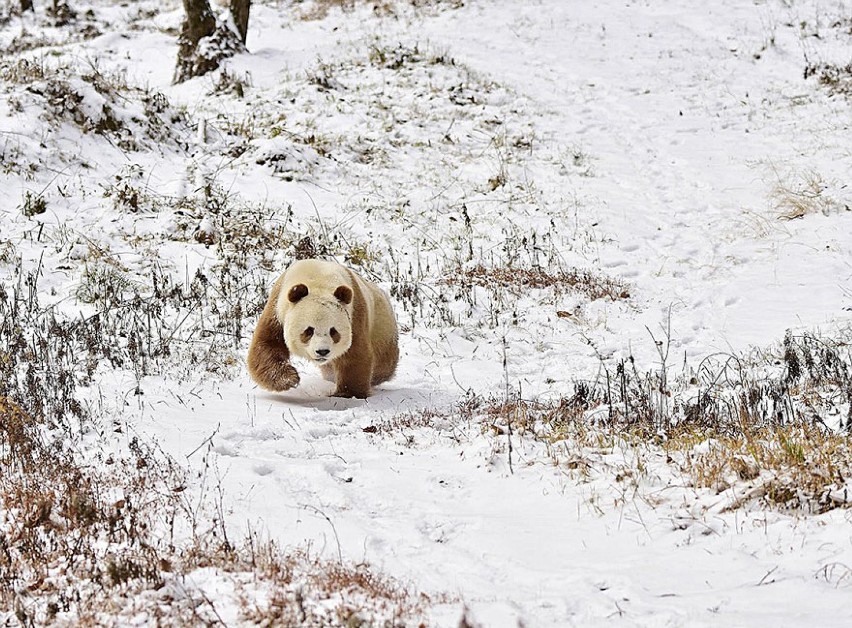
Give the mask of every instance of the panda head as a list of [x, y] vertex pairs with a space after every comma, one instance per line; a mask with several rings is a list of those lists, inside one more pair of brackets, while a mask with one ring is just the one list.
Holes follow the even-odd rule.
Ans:
[[311, 292], [305, 284], [295, 284], [282, 297], [286, 300], [282, 321], [285, 341], [292, 353], [319, 364], [323, 364], [334, 360], [342, 355], [350, 348], [352, 340], [350, 305], [353, 297], [352, 289], [347, 286], [340, 286], [331, 294]]

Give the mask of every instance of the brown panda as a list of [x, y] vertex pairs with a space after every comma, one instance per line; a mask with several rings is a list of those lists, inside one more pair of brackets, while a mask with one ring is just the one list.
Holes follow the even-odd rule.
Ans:
[[316, 363], [326, 378], [336, 383], [335, 396], [367, 398], [372, 387], [393, 377], [398, 361], [398, 329], [388, 295], [376, 285], [367, 281], [350, 269], [334, 262], [309, 259], [293, 262], [275, 283], [254, 333], [248, 355], [248, 369], [253, 379], [263, 388], [274, 391], [287, 390], [299, 384], [299, 375], [290, 362], [291, 353]]

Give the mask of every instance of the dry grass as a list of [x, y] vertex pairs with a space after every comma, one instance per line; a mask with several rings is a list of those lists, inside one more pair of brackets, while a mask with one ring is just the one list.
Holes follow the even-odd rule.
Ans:
[[816, 77], [819, 84], [833, 96], [840, 96], [848, 99], [852, 97], [852, 62], [845, 65], [827, 63], [819, 63], [815, 64], [809, 64], [805, 69], [804, 74], [804, 78]]
[[[97, 251], [82, 284], [97, 315], [65, 321], [38, 304], [40, 272], [19, 272], [8, 287], [0, 285], [0, 610], [0, 623], [31, 625], [119, 626], [140, 615], [163, 626], [213, 625], [219, 622], [217, 605], [230, 604], [240, 610], [243, 620], [290, 625], [336, 626], [411, 623], [429, 601], [365, 565], [323, 560], [304, 551], [281, 552], [274, 544], [251, 538], [237, 545], [231, 543], [221, 518], [203, 513], [220, 512], [216, 504], [200, 507], [201, 496], [193, 496], [198, 481], [167, 456], [131, 437], [128, 446], [107, 457], [81, 454], [76, 448], [81, 438], [104, 429], [104, 417], [97, 417], [78, 398], [79, 385], [91, 385], [97, 367], [132, 368], [139, 374], [163, 369], [167, 361], [223, 367], [222, 354], [188, 359], [183, 349], [221, 352], [225, 343], [214, 340], [218, 336], [240, 344], [243, 318], [257, 315], [267, 288], [265, 278], [228, 263], [195, 276], [188, 288], [155, 271], [143, 286]], [[211, 600], [194, 580], [226, 579], [231, 598]], [[240, 241], [260, 249], [269, 242], [267, 234], [250, 232]]]
[[[494, 437], [494, 455], [511, 457], [520, 440], [541, 444], [549, 461], [582, 482], [594, 476], [636, 484], [651, 473], [672, 478], [669, 486], [681, 479], [688, 487], [731, 493], [728, 509], [752, 506], [813, 513], [852, 507], [852, 434], [852, 358], [844, 341], [788, 334], [775, 355], [760, 355], [752, 365], [731, 356], [712, 369], [706, 359], [698, 372], [675, 378], [662, 376], [658, 370], [641, 371], [631, 359], [618, 362], [614, 370], [602, 362], [600, 378], [592, 382], [577, 382], [571, 395], [545, 400], [525, 400], [510, 392], [500, 399], [469, 395], [455, 408], [439, 412], [432, 409], [401, 415], [367, 430], [390, 435], [403, 434], [412, 445], [422, 429], [442, 432], [461, 442], [470, 438], [470, 426]], [[832, 431], [821, 421], [830, 414], [839, 415], [841, 431]], [[768, 374], [767, 363], [774, 366], [774, 374]]]
[[[62, 438], [51, 438], [44, 422], [4, 396], [0, 398], [0, 546], [0, 607], [0, 620], [23, 626], [52, 624], [85, 626], [122, 625], [141, 613], [162, 626], [215, 625], [219, 616], [215, 605], [234, 604], [245, 620], [265, 625], [334, 626], [411, 624], [430, 600], [375, 572], [369, 565], [319, 559], [305, 549], [284, 553], [272, 543], [250, 538], [238, 548], [232, 545], [220, 523], [199, 522], [184, 496], [189, 480], [170, 459], [133, 441], [128, 457], [111, 456], [96, 467], [80, 462]], [[188, 588], [184, 583], [197, 569], [212, 568], [232, 585], [233, 598], [210, 600], [201, 589]], [[183, 541], [173, 535], [175, 528], [196, 531]]]
[[771, 192], [770, 197], [779, 213], [780, 218], [790, 220], [801, 218], [807, 215], [819, 213], [826, 215], [846, 209], [838, 200], [834, 199], [828, 191], [832, 185], [819, 174], [813, 171], [809, 171], [783, 181], [779, 180]]
[[186, 147], [185, 140], [192, 132], [185, 110], [171, 106], [164, 94], [129, 84], [126, 74], [118, 72], [103, 71], [91, 62], [84, 69], [61, 64], [52, 65], [44, 60], [38, 61], [20, 59], [0, 64], [0, 73], [5, 81], [18, 87], [12, 94], [20, 103], [18, 109], [35, 106], [45, 111], [44, 119], [51, 130], [55, 131], [64, 123], [74, 124], [84, 134], [93, 133], [104, 137], [123, 151], [160, 150], [170, 148], [181, 150]]
[[[486, 403], [478, 411], [481, 423], [499, 438], [506, 438], [510, 432], [519, 438], [527, 434], [548, 444], [551, 458], [558, 465], [587, 474], [593, 468], [599, 472], [613, 472], [615, 481], [621, 481], [627, 472], [637, 477], [646, 474], [652, 460], [667, 460], [685, 477], [689, 486], [721, 492], [731, 490], [734, 496], [727, 509], [731, 510], [756, 504], [768, 508], [815, 513], [852, 506], [852, 440], [848, 434], [836, 434], [818, 424], [804, 421], [793, 424], [759, 427], [743, 424], [738, 432], [686, 426], [671, 428], [662, 439], [660, 432], [652, 436], [644, 426], [590, 424], [575, 397], [546, 403], [522, 402]], [[617, 448], [631, 451], [632, 466], [610, 466], [601, 459], [600, 452]]]
[[852, 507], [852, 487], [847, 483], [852, 474], [852, 444], [848, 435], [834, 434], [817, 425], [804, 423], [796, 425], [757, 429], [745, 429], [736, 436], [720, 436], [714, 433], [700, 435], [700, 447], [693, 446], [698, 434], [684, 435], [666, 442], [665, 449], [671, 455], [680, 454], [680, 466], [693, 486], [722, 492], [733, 489], [736, 496], [727, 509], [734, 509], [756, 502], [771, 507], [820, 513], [839, 507], [844, 508]]
[[0, 239], [0, 264], [8, 264], [17, 259], [17, 251], [16, 247], [12, 241]]
[[300, 18], [306, 21], [322, 20], [326, 18], [331, 11], [337, 9], [347, 12], [353, 11], [357, 5], [361, 4], [369, 6], [376, 14], [383, 15], [391, 15], [395, 2], [391, 0], [314, 0], [301, 10], [300, 14]]
[[[149, 453], [139, 449], [126, 460], [107, 460], [106, 471], [97, 471], [77, 463], [65, 440], [51, 436], [44, 421], [7, 398], [0, 398], [0, 502], [5, 513], [0, 528], [0, 608], [13, 609], [17, 620], [24, 625], [44, 624], [70, 608], [82, 610], [92, 603], [110, 596], [113, 588], [134, 581], [137, 587], [159, 588], [162, 583], [156, 549], [167, 545], [167, 540], [152, 537], [152, 524], [174, 516], [178, 505], [172, 490], [181, 481], [172, 468], [163, 474], [152, 472]], [[150, 499], [151, 494], [162, 495], [154, 504]]]
[[[303, 550], [292, 553], [284, 560], [264, 550], [257, 568], [271, 586], [269, 597], [259, 600], [254, 592], [243, 591], [243, 615], [250, 621], [258, 625], [315, 626], [337, 625], [344, 626], [385, 625], [389, 626], [406, 625], [403, 620], [422, 614], [425, 606], [432, 601], [424, 594], [414, 595], [399, 583], [376, 573], [366, 564], [350, 565], [316, 558]], [[306, 599], [307, 592], [315, 599], [310, 604]]]
[[7, 60], [0, 62], [0, 75], [5, 82], [27, 85], [33, 82], [45, 80], [49, 75], [53, 73], [46, 68], [43, 62], [39, 62], [34, 60], [20, 58], [13, 61]]
[[330, 11], [337, 9], [347, 12], [353, 11], [357, 5], [367, 5], [376, 15], [391, 16], [396, 15], [399, 10], [406, 7], [434, 12], [446, 9], [455, 9], [464, 6], [463, 0], [314, 0], [301, 9], [299, 15], [301, 19], [309, 21], [326, 19]]
[[572, 290], [584, 294], [592, 300], [605, 299], [613, 301], [626, 299], [630, 297], [628, 286], [620, 280], [596, 274], [586, 270], [573, 269], [552, 273], [540, 268], [526, 268], [496, 267], [488, 268], [480, 264], [472, 268], [459, 270], [445, 277], [443, 281], [445, 285], [468, 287], [472, 286], [489, 287], [497, 286], [507, 289], [516, 294], [521, 294], [531, 289], [540, 289], [553, 288], [557, 290]]

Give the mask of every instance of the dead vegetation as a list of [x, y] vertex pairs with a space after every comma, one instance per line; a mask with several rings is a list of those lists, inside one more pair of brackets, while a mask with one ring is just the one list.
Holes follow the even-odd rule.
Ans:
[[103, 252], [83, 265], [76, 297], [94, 307], [94, 314], [68, 319], [61, 317], [51, 308], [44, 308], [39, 301], [39, 271], [25, 272], [18, 265], [10, 290], [0, 287], [0, 394], [47, 417], [59, 418], [77, 414], [79, 404], [74, 395], [76, 384], [89, 385], [99, 366], [128, 370], [140, 377], [162, 372], [170, 366], [184, 370], [205, 369], [223, 374], [236, 365], [250, 323], [261, 311], [266, 298], [267, 279], [260, 271], [246, 274], [244, 268], [223, 263], [207, 271], [199, 270], [186, 285], [155, 266], [145, 278], [130, 274]]
[[185, 149], [187, 136], [191, 133], [188, 117], [182, 109], [173, 107], [162, 93], [130, 84], [124, 74], [104, 71], [92, 62], [85, 69], [76, 69], [62, 63], [50, 63], [44, 58], [39, 60], [20, 58], [3, 62], [0, 74], [6, 83], [18, 87], [12, 98], [20, 109], [29, 105], [44, 109], [44, 118], [54, 129], [65, 123], [74, 125], [83, 133], [92, 133], [103, 136], [123, 151], [153, 150], [160, 151], [166, 146], [177, 149]]
[[[815, 79], [818, 85], [826, 91], [830, 96], [842, 98], [849, 100], [852, 96], [852, 63], [845, 59], [837, 61], [812, 60], [806, 52], [805, 57], [805, 66], [803, 75], [805, 80]], [[798, 25], [803, 38], [811, 37], [821, 40], [835, 40], [842, 51], [844, 45], [848, 47], [852, 33], [852, 18], [844, 14], [849, 12], [838, 9], [832, 18], [830, 13], [821, 20], [818, 17], [812, 21], [801, 21]]]
[[346, 12], [350, 12], [360, 5], [368, 6], [376, 15], [387, 16], [395, 16], [400, 12], [409, 8], [430, 13], [436, 13], [444, 10], [455, 9], [465, 6], [463, 0], [311, 0], [301, 10], [300, 15], [301, 19], [310, 21], [325, 19], [331, 10], [340, 10]]
[[[168, 553], [169, 539], [151, 529], [175, 518], [178, 509], [177, 490], [182, 483], [173, 467], [164, 475], [152, 473], [150, 453], [139, 449], [127, 459], [108, 458], [105, 472], [79, 464], [63, 438], [52, 435], [47, 417], [29, 412], [4, 395], [0, 403], [0, 499], [5, 513], [0, 525], [0, 608], [11, 609], [20, 625], [43, 625], [69, 613], [82, 614], [97, 599], [102, 605], [117, 587], [133, 584], [132, 589], [161, 588], [163, 579], [158, 552]], [[36, 411], [48, 404], [34, 403]], [[153, 494], [160, 497], [152, 503]]]
[[472, 268], [460, 269], [444, 278], [444, 283], [448, 285], [473, 286], [501, 286], [516, 294], [520, 294], [530, 290], [552, 288], [558, 291], [570, 290], [582, 293], [592, 300], [605, 299], [613, 301], [630, 298], [629, 289], [624, 282], [586, 270], [574, 269], [553, 273], [541, 268], [486, 267], [480, 264]]
[[[617, 482], [649, 476], [654, 460], [664, 460], [669, 469], [686, 487], [731, 493], [727, 510], [758, 505], [765, 508], [814, 513], [852, 506], [852, 439], [852, 355], [845, 341], [832, 341], [809, 334], [794, 336], [789, 333], [776, 353], [747, 359], [715, 355], [673, 379], [658, 368], [640, 370], [632, 358], [618, 362], [614, 369], [602, 362], [600, 376], [592, 382], [576, 381], [572, 394], [555, 398], [527, 400], [509, 391], [506, 396], [483, 398], [471, 392], [456, 408], [403, 414], [366, 428], [367, 432], [402, 438], [409, 446], [422, 439], [424, 431], [442, 434], [461, 443], [469, 438], [468, 427], [474, 425], [494, 438], [495, 455], [508, 457], [511, 470], [513, 439], [543, 444], [549, 461], [585, 482], [594, 476], [614, 477]], [[824, 418], [834, 416], [838, 425], [825, 425]]]
[[826, 215], [852, 209], [848, 200], [841, 197], [839, 193], [843, 185], [838, 183], [825, 180], [819, 173], [812, 171], [795, 176], [780, 178], [771, 192], [770, 197], [779, 213], [779, 217], [786, 220], [792, 220], [819, 213]]
[[[237, 368], [245, 339], [265, 301], [270, 278], [288, 258], [337, 256], [387, 277], [401, 306], [422, 324], [460, 326], [479, 308], [472, 329], [494, 329], [511, 314], [512, 295], [577, 293], [591, 300], [630, 300], [632, 287], [621, 280], [583, 269], [563, 269], [547, 255], [552, 244], [532, 233], [505, 232], [501, 255], [471, 266], [483, 242], [464, 204], [439, 201], [437, 213], [453, 221], [462, 235], [440, 254], [400, 262], [379, 243], [341, 240], [319, 224], [313, 230], [294, 225], [292, 208], [245, 207], [209, 179], [191, 196], [176, 200], [158, 194], [141, 168], [132, 164], [112, 177], [102, 191], [117, 212], [135, 214], [176, 211], [172, 242], [206, 246], [217, 261], [189, 276], [179, 277], [155, 264], [140, 278], [95, 246], [83, 258], [74, 297], [94, 310], [91, 316], [65, 319], [38, 299], [40, 272], [24, 273], [13, 243], [0, 240], [0, 263], [16, 266], [12, 282], [0, 286], [0, 506], [0, 601], [23, 625], [59, 622], [120, 625], [141, 609], [162, 625], [219, 624], [216, 603], [186, 581], [193, 570], [210, 569], [229, 579], [244, 619], [261, 625], [397, 625], [431, 602], [366, 566], [323, 560], [304, 550], [287, 553], [251, 537], [235, 548], [214, 521], [211, 534], [179, 539], [174, 529], [199, 529], [183, 498], [192, 485], [167, 459], [136, 441], [123, 456], [109, 456], [104, 472], [71, 448], [82, 432], [106, 430], [79, 399], [78, 389], [94, 382], [99, 369], [133, 370], [142, 391], [142, 378], [177, 366], [224, 375]], [[585, 475], [601, 464], [599, 454], [627, 446], [663, 452], [691, 487], [738, 493], [732, 508], [752, 505], [817, 512], [850, 505], [845, 484], [851, 465], [847, 433], [836, 434], [819, 423], [822, 417], [840, 415], [846, 432], [852, 423], [852, 390], [847, 347], [810, 336], [790, 337], [768, 363], [779, 368], [768, 377], [732, 355], [707, 360], [694, 372], [671, 378], [667, 366], [641, 369], [631, 357], [603, 366], [596, 381], [576, 382], [569, 395], [550, 400], [468, 397], [453, 410], [410, 412], [363, 429], [366, 433], [402, 435], [410, 446], [420, 430], [439, 431], [461, 443], [464, 423], [488, 433], [509, 452], [513, 437], [545, 444], [555, 465]], [[492, 85], [475, 82], [448, 54], [409, 44], [373, 42], [357, 62], [337, 66], [321, 62], [304, 79], [322, 97], [358, 85], [364, 66], [380, 73], [380, 86], [415, 69], [452, 71], [433, 78], [419, 103], [440, 97], [456, 106], [454, 117], [435, 121], [395, 102], [382, 90], [355, 119], [379, 122], [347, 139], [307, 123], [279, 120], [266, 128], [254, 117], [227, 124], [229, 158], [247, 155], [288, 179], [349, 155], [358, 167], [385, 162], [394, 150], [409, 151], [423, 138], [440, 153], [463, 141], [470, 128], [489, 137], [489, 150], [532, 151], [532, 136], [522, 131], [483, 132], [506, 123], [484, 112]], [[130, 85], [122, 74], [106, 75], [94, 67], [78, 76], [38, 61], [3, 62], [2, 74], [21, 100], [34, 99], [52, 125], [68, 124], [130, 152], [164, 145], [181, 151], [196, 127], [162, 95]], [[778, 207], [786, 219], [838, 210], [817, 175], [778, 191]], [[363, 4], [387, 15], [408, 7], [437, 11], [462, 5], [458, 0], [317, 0], [299, 5], [305, 19], [319, 19], [338, 6], [345, 12]], [[509, 158], [504, 155], [483, 189], [500, 203], [521, 203]], [[243, 99], [251, 80], [222, 71], [213, 93]], [[44, 195], [27, 192], [20, 212], [32, 218], [53, 209]], [[390, 119], [397, 134], [386, 146], [372, 140]], [[588, 157], [573, 149], [570, 163], [590, 173]], [[257, 139], [289, 140], [251, 154]], [[140, 235], [133, 245], [157, 247], [161, 241]], [[407, 125], [435, 127], [406, 135]], [[640, 464], [615, 475], [641, 474]], [[31, 36], [18, 45], [43, 45]], [[842, 84], [843, 74], [825, 83]], [[465, 143], [458, 153], [474, 153]]]
[[[516, 237], [508, 236], [504, 244], [513, 260], [493, 258], [489, 265], [448, 263], [439, 272], [439, 280], [433, 281], [422, 266], [404, 268], [387, 264], [391, 281], [390, 292], [410, 318], [410, 326], [443, 324], [455, 327], [473, 326], [473, 320], [480, 329], [493, 329], [509, 321], [513, 326], [519, 324], [516, 302], [520, 298], [530, 298], [542, 304], [555, 305], [564, 295], [579, 295], [588, 301], [603, 300], [614, 302], [623, 302], [630, 299], [630, 286], [621, 280], [588, 270], [574, 269], [550, 271], [535, 262], [543, 258], [541, 246], [535, 244], [535, 233], [529, 238], [523, 237], [520, 243]], [[472, 240], [463, 241], [460, 245], [465, 256], [473, 257]], [[556, 316], [569, 319], [573, 315], [565, 310], [555, 309]]]
[[[240, 546], [232, 546], [221, 523], [211, 529], [197, 521], [186, 497], [188, 479], [174, 462], [132, 440], [127, 456], [111, 455], [98, 466], [83, 463], [63, 438], [53, 438], [46, 422], [7, 398], [0, 396], [0, 584], [0, 618], [9, 625], [123, 625], [141, 611], [164, 626], [208, 625], [221, 621], [217, 607], [228, 605], [238, 608], [241, 618], [254, 623], [314, 626], [393, 625], [420, 614], [429, 600], [374, 572], [371, 567], [321, 559], [305, 549], [284, 553], [273, 544], [250, 537]], [[228, 582], [233, 597], [211, 599], [201, 586], [191, 586], [204, 569], [214, 569], [212, 576]], [[179, 530], [193, 532], [182, 538]]]
[[[294, 552], [284, 561], [266, 552], [261, 554], [257, 567], [268, 579], [272, 586], [271, 593], [266, 599], [259, 600], [247, 591], [242, 593], [243, 612], [246, 618], [258, 625], [317, 626], [335, 625], [346, 626], [379, 625], [403, 625], [403, 618], [420, 614], [431, 601], [425, 594], [415, 595], [395, 581], [377, 574], [366, 564], [349, 565], [317, 559], [305, 551]], [[314, 597], [327, 603], [327, 608], [305, 600], [305, 590], [310, 591]]]
[[849, 508], [852, 504], [852, 487], [848, 483], [852, 470], [852, 450], [848, 434], [835, 434], [816, 424], [801, 422], [794, 425], [758, 428], [744, 427], [738, 435], [716, 437], [706, 433], [701, 435], [701, 446], [689, 446], [697, 434], [683, 435], [666, 444], [666, 450], [676, 458], [684, 473], [695, 487], [712, 489], [718, 493], [731, 490], [734, 496], [727, 509], [731, 510], [757, 502], [767, 506], [786, 510], [819, 513], [836, 508]]
[[[237, 546], [230, 542], [222, 520], [199, 508], [195, 482], [184, 469], [161, 452], [128, 435], [129, 445], [112, 453], [81, 451], [86, 434], [123, 431], [124, 427], [94, 413], [92, 406], [80, 400], [80, 387], [91, 385], [96, 370], [110, 368], [135, 370], [138, 375], [160, 371], [185, 343], [208, 353], [222, 334], [239, 345], [242, 319], [264, 304], [245, 300], [250, 286], [243, 277], [197, 275], [188, 291], [156, 271], [148, 286], [128, 281], [118, 265], [104, 264], [87, 276], [87, 300], [97, 307], [96, 315], [66, 321], [39, 303], [39, 272], [19, 273], [9, 290], [0, 286], [0, 584], [0, 619], [13, 625], [123, 625], [141, 611], [165, 626], [205, 625], [219, 621], [217, 605], [232, 604], [246, 621], [320, 626], [391, 625], [419, 614], [428, 601], [364, 565], [325, 560], [305, 549], [286, 553], [253, 536]], [[212, 600], [193, 580], [225, 579], [234, 597]], [[190, 359], [184, 355], [178, 360], [223, 366], [222, 356]], [[215, 328], [227, 319], [237, 326], [228, 331]], [[256, 286], [260, 300], [265, 297], [265, 286]]]
[[827, 90], [830, 95], [843, 97], [848, 99], [852, 97], [852, 63], [844, 65], [824, 63], [810, 64], [805, 68], [804, 75], [804, 79], [815, 77], [820, 86]]

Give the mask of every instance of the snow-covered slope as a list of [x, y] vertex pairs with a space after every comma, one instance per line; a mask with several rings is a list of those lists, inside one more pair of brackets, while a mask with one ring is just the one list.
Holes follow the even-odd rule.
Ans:
[[[5, 54], [0, 107], [3, 194], [0, 198], [0, 272], [10, 290], [23, 271], [39, 269], [38, 300], [71, 319], [112, 309], [119, 356], [94, 366], [80, 391], [102, 427], [81, 431], [79, 448], [92, 460], [126, 449], [133, 436], [156, 445], [190, 471], [190, 493], [217, 498], [205, 516], [222, 517], [233, 538], [258, 531], [285, 547], [311, 546], [322, 557], [366, 563], [430, 596], [424, 621], [436, 625], [529, 626], [847, 626], [851, 620], [852, 549], [849, 510], [781, 508], [743, 495], [755, 485], [748, 473], [715, 490], [694, 481], [694, 459], [715, 447], [711, 438], [677, 450], [650, 438], [557, 434], [537, 405], [572, 398], [579, 382], [598, 384], [632, 358], [639, 373], [665, 373], [661, 396], [701, 394], [703, 359], [720, 353], [740, 359], [757, 383], [778, 376], [786, 330], [839, 339], [838, 355], [847, 359], [852, 288], [852, 111], [849, 98], [805, 74], [806, 67], [849, 63], [851, 6], [845, 2], [567, 2], [561, 1], [263, 2], [253, 5], [247, 47], [220, 72], [172, 86], [180, 3], [98, 1], [79, 6], [76, 24], [52, 28], [41, 14], [9, 17], [0, 31]], [[282, 395], [262, 392], [247, 378], [243, 355], [266, 290], [291, 259], [310, 252], [351, 264], [390, 291], [402, 330], [399, 375], [366, 400], [328, 398], [333, 388], [308, 364], [299, 364], [303, 385]], [[188, 575], [229, 621], [247, 621], [228, 592], [228, 572], [207, 569]], [[845, 423], [851, 400], [836, 381], [820, 419], [835, 429]], [[590, 403], [589, 424], [612, 408]], [[843, 491], [845, 475], [825, 479]]]

